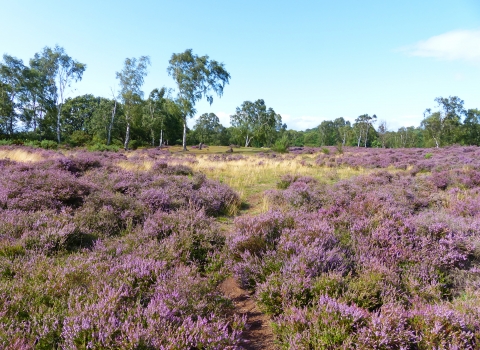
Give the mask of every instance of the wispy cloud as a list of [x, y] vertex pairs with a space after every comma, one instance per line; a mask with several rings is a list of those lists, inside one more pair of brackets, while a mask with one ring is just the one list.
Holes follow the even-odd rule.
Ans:
[[417, 42], [416, 44], [398, 49], [410, 56], [425, 57], [430, 57], [443, 60], [460, 60], [480, 63], [480, 30], [457, 30], [431, 37], [426, 40]]

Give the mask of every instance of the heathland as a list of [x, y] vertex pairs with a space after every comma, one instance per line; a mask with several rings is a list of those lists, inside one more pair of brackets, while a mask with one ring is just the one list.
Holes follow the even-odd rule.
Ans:
[[[266, 149], [238, 148], [212, 147], [181, 152], [179, 148], [110, 152], [90, 152], [79, 149], [46, 150], [22, 146], [4, 146], [0, 148], [0, 348], [11, 349], [258, 349], [267, 347], [283, 349], [479, 349], [480, 345], [480, 148], [470, 147], [383, 149], [347, 147], [293, 148], [283, 155]], [[256, 319], [233, 298], [228, 287], [238, 290], [260, 314]]]

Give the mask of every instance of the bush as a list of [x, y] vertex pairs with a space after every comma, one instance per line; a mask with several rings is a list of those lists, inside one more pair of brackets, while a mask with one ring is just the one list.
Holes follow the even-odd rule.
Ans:
[[41, 143], [40, 141], [36, 140], [32, 140], [30, 141], [26, 141], [25, 140], [24, 145], [27, 146], [31, 147], [36, 148], [40, 147]]
[[70, 136], [68, 140], [69, 143], [73, 146], [83, 146], [88, 143], [91, 139], [91, 136], [85, 132], [81, 130], [75, 130]]
[[56, 150], [58, 147], [58, 143], [54, 141], [48, 140], [42, 140], [40, 143], [40, 147], [44, 149], [49, 149]]
[[271, 149], [276, 152], [281, 153], [288, 153], [288, 149], [290, 145], [290, 141], [289, 141], [288, 137], [284, 136], [283, 137], [275, 142]]
[[86, 148], [90, 151], [108, 151], [117, 152], [120, 148], [119, 146], [115, 145], [109, 145], [97, 143], [90, 145]]

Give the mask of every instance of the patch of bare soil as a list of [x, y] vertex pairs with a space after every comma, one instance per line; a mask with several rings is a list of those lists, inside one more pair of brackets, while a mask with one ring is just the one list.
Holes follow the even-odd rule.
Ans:
[[269, 317], [261, 312], [254, 301], [249, 292], [241, 288], [237, 282], [233, 277], [230, 277], [222, 282], [219, 287], [220, 290], [224, 295], [232, 300], [235, 306], [235, 313], [241, 316], [246, 315], [246, 329], [243, 334], [241, 346], [247, 350], [257, 350], [261, 349], [272, 350], [276, 349], [274, 342], [274, 337], [272, 329], [270, 325], [270, 321]]

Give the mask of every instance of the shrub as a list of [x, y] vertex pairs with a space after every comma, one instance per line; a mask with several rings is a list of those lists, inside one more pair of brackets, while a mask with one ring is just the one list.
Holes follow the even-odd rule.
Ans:
[[54, 150], [58, 148], [58, 143], [54, 141], [48, 140], [42, 140], [40, 143], [40, 147], [44, 149], [50, 149]]
[[36, 148], [40, 147], [41, 143], [40, 141], [36, 140], [32, 140], [30, 141], [26, 141], [25, 140], [24, 145], [27, 146], [31, 147]]
[[101, 152], [106, 151], [117, 152], [120, 148], [119, 146], [115, 145], [107, 145], [98, 143], [94, 143], [94, 144], [88, 146], [87, 148], [88, 150], [93, 152], [95, 151], [99, 151]]
[[290, 142], [287, 136], [283, 136], [282, 138], [277, 140], [274, 144], [271, 149], [276, 152], [281, 153], [288, 153], [288, 149], [290, 145]]
[[70, 136], [67, 141], [73, 146], [83, 146], [89, 142], [90, 142], [91, 138], [91, 136], [84, 131], [80, 130], [75, 130]]
[[59, 210], [64, 206], [73, 208], [81, 206], [86, 196], [90, 193], [91, 189], [89, 184], [81, 180], [77, 179], [69, 173], [54, 169], [47, 170], [39, 169], [30, 169], [21, 172], [15, 171], [9, 174], [5, 174], [0, 180], [0, 204], [9, 209], [20, 209], [26, 211], [35, 211], [45, 209], [54, 209]]

